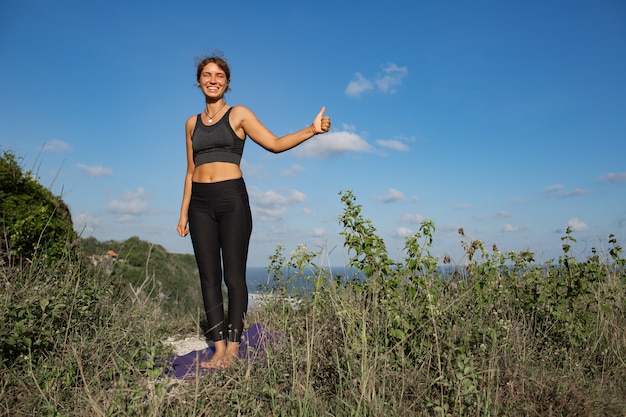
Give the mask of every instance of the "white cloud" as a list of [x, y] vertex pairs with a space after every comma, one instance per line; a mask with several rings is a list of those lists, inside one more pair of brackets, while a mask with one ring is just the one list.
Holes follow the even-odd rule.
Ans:
[[303, 203], [306, 199], [305, 194], [296, 190], [290, 189], [281, 194], [273, 190], [265, 191], [261, 191], [256, 187], [249, 187], [248, 191], [253, 204], [252, 208], [262, 221], [278, 221], [284, 219], [290, 206], [297, 203]]
[[298, 147], [294, 149], [296, 155], [303, 158], [324, 158], [349, 152], [371, 152], [371, 146], [357, 134], [350, 132], [343, 131], [341, 132], [333, 132], [317, 136], [307, 141]]
[[387, 193], [387, 194], [383, 196], [379, 196], [375, 197], [376, 200], [382, 202], [387, 203], [399, 201], [403, 201], [405, 198], [404, 194], [400, 191], [396, 189], [390, 188]]
[[508, 212], [502, 211], [498, 211], [495, 215], [496, 218], [505, 218], [510, 217], [510, 214]]
[[398, 151], [405, 152], [409, 150], [409, 147], [405, 144], [398, 140], [377, 140], [376, 143], [380, 146], [384, 148], [385, 148]]
[[301, 167], [303, 166], [296, 164], [294, 164], [287, 169], [286, 169], [281, 172], [281, 176], [284, 177], [293, 177], [304, 171], [304, 167]]
[[270, 175], [267, 170], [265, 166], [261, 165], [257, 165], [248, 163], [245, 159], [242, 159], [241, 166], [242, 170], [246, 173], [246, 177], [253, 178], [257, 178], [262, 179], [270, 177]]
[[373, 90], [374, 86], [373, 82], [367, 79], [361, 74], [357, 72], [354, 78], [348, 85], [345, 91], [345, 94], [351, 97], [359, 97], [363, 93], [367, 91]]
[[81, 163], [75, 165], [87, 175], [91, 177], [97, 177], [112, 176], [113, 174], [112, 169], [104, 167], [100, 165], [94, 166], [89, 166]]
[[379, 91], [386, 93], [395, 93], [395, 87], [399, 86], [408, 73], [408, 69], [405, 67], [400, 67], [393, 63], [388, 63], [383, 69], [384, 75], [380, 78], [375, 81]]
[[370, 79], [364, 76], [360, 72], [355, 73], [354, 79], [349, 83], [345, 91], [346, 96], [358, 98], [364, 93], [376, 90], [383, 93], [392, 94], [396, 92], [396, 87], [402, 84], [402, 82], [408, 73], [407, 67], [401, 67], [393, 63], [388, 63], [382, 67], [382, 73], [375, 76]]
[[90, 213], [82, 211], [77, 214], [79, 215], [74, 216], [74, 227], [78, 234], [85, 233], [94, 233], [98, 228], [102, 226], [102, 221], [99, 217], [95, 216]]
[[553, 193], [562, 191], [565, 187], [563, 185], [559, 184], [556, 184], [549, 186], [544, 189], [543, 192], [548, 193]]
[[600, 181], [605, 181], [613, 183], [622, 183], [626, 182], [626, 172], [623, 172], [619, 173], [608, 173], [605, 175], [599, 178]]
[[589, 192], [586, 190], [581, 188], [577, 188], [569, 192], [567, 192], [564, 196], [564, 197], [577, 196], [581, 196], [586, 194]]
[[462, 210], [467, 210], [475, 208], [471, 204], [467, 203], [458, 203], [460, 204], [456, 204], [452, 207], [455, 209]]
[[393, 236], [396, 237], [404, 238], [405, 237], [414, 235], [415, 231], [409, 228], [403, 227], [399, 227], [394, 231]]
[[305, 202], [306, 200], [306, 195], [303, 193], [299, 191], [293, 189], [289, 189], [287, 193], [291, 201], [300, 202]]
[[580, 188], [576, 188], [568, 192], [563, 185], [559, 184], [555, 184], [544, 188], [543, 192], [549, 195], [559, 198], [566, 198], [571, 197], [582, 196], [588, 193], [588, 191], [584, 189]]
[[107, 206], [107, 210], [118, 215], [117, 220], [126, 222], [134, 220], [137, 215], [148, 212], [149, 210], [149, 203], [145, 200], [146, 194], [143, 188], [139, 187], [136, 192], [126, 191], [119, 200], [111, 200]]
[[314, 237], [324, 237], [325, 235], [325, 230], [322, 228], [316, 228], [311, 232], [311, 236]]
[[134, 214], [125, 213], [121, 213], [117, 215], [116, 220], [123, 223], [131, 223], [135, 222], [136, 218], [136, 215]]
[[570, 228], [571, 226], [572, 231], [580, 232], [587, 231], [588, 227], [586, 223], [585, 223], [581, 220], [575, 217], [574, 217], [570, 219], [569, 218], [568, 223], [567, 223]]
[[52, 139], [54, 140], [46, 141], [42, 147], [42, 151], [45, 152], [58, 152], [71, 151], [71, 147], [67, 142], [60, 140], [56, 139]]
[[426, 220], [422, 215], [416, 214], [404, 214], [402, 217], [402, 221], [409, 223], [420, 224]]
[[523, 230], [523, 228], [519, 226], [515, 226], [510, 224], [505, 224], [502, 228], [502, 232], [507, 233], [514, 233], [519, 232]]

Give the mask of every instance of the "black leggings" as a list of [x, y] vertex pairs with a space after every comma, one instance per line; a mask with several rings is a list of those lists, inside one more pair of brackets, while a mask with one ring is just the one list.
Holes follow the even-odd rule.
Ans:
[[[209, 337], [214, 341], [225, 340], [239, 342], [242, 334], [248, 303], [248, 291], [246, 281], [246, 269], [248, 249], [252, 228], [252, 220], [247, 191], [243, 178], [213, 183], [192, 183], [192, 193], [188, 212], [190, 233], [199, 272], [204, 306], [209, 326]], [[222, 290], [222, 262], [224, 273], [224, 280], [228, 293], [228, 327], [225, 326]]]

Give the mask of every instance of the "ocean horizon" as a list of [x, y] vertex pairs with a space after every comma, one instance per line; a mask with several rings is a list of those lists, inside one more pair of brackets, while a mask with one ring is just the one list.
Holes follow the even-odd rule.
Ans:
[[[246, 267], [246, 280], [248, 287], [249, 293], [261, 293], [265, 292], [272, 282], [271, 283], [272, 278], [267, 267]], [[344, 277], [349, 276], [356, 276], [360, 275], [357, 271], [349, 267], [337, 266], [338, 267], [323, 268], [330, 271], [333, 277], [340, 276]], [[294, 282], [293, 285], [294, 289], [305, 290], [309, 289], [313, 284], [305, 279]], [[293, 270], [283, 269], [284, 273], [283, 277], [288, 277], [293, 274]], [[309, 270], [305, 270], [305, 278], [311, 276], [312, 272]]]

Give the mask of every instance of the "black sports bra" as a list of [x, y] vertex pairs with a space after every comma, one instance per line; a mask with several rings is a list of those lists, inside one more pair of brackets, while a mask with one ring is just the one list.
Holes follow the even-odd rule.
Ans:
[[227, 162], [239, 165], [242, 157], [245, 141], [238, 137], [230, 125], [229, 117], [232, 106], [218, 122], [213, 125], [208, 126], [203, 123], [201, 119], [201, 114], [198, 114], [195, 128], [192, 137], [192, 146], [194, 163], [196, 167], [202, 164], [214, 162]]

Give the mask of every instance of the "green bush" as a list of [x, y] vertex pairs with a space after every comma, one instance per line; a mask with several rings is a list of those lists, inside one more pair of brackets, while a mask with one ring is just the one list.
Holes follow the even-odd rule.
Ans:
[[13, 256], [22, 259], [31, 259], [39, 253], [51, 258], [58, 258], [65, 255], [69, 246], [76, 238], [69, 209], [60, 197], [56, 197], [48, 190], [39, 184], [30, 172], [22, 170], [15, 155], [9, 151], [5, 151], [0, 159], [0, 227], [2, 232], [0, 253], [5, 261]]
[[152, 369], [158, 357], [163, 355], [160, 311], [159, 306], [148, 299], [129, 298], [124, 284], [118, 281], [115, 276], [87, 267], [79, 251], [78, 256], [69, 256], [52, 262], [47, 258], [35, 256], [26, 266], [16, 267], [7, 263], [0, 265], [0, 314], [2, 321], [0, 330], [0, 416], [40, 415], [45, 416], [63, 416], [104, 415], [99, 404], [113, 397], [120, 398], [118, 406], [127, 407], [143, 389], [144, 375], [160, 375], [161, 369]]
[[[80, 247], [85, 259], [98, 270], [105, 269], [107, 273], [114, 275], [120, 285], [124, 285], [131, 294], [140, 291], [159, 303], [164, 310], [175, 316], [195, 312], [202, 304], [200, 285], [195, 257], [191, 254], [180, 254], [168, 253], [164, 247], [142, 240], [137, 237], [131, 237], [123, 241], [99, 241], [93, 237], [81, 238]], [[114, 252], [113, 258], [106, 253]]]
[[67, 335], [70, 330], [74, 332], [79, 331], [86, 337], [95, 329], [96, 320], [102, 308], [106, 309], [115, 288], [111, 280], [83, 269], [73, 261], [66, 259], [51, 264], [48, 259], [43, 263], [36, 257], [27, 268], [2, 268], [2, 276], [5, 289], [0, 307], [4, 322], [0, 332], [0, 352], [3, 362], [10, 363], [22, 357], [32, 355], [36, 357], [47, 356]]

